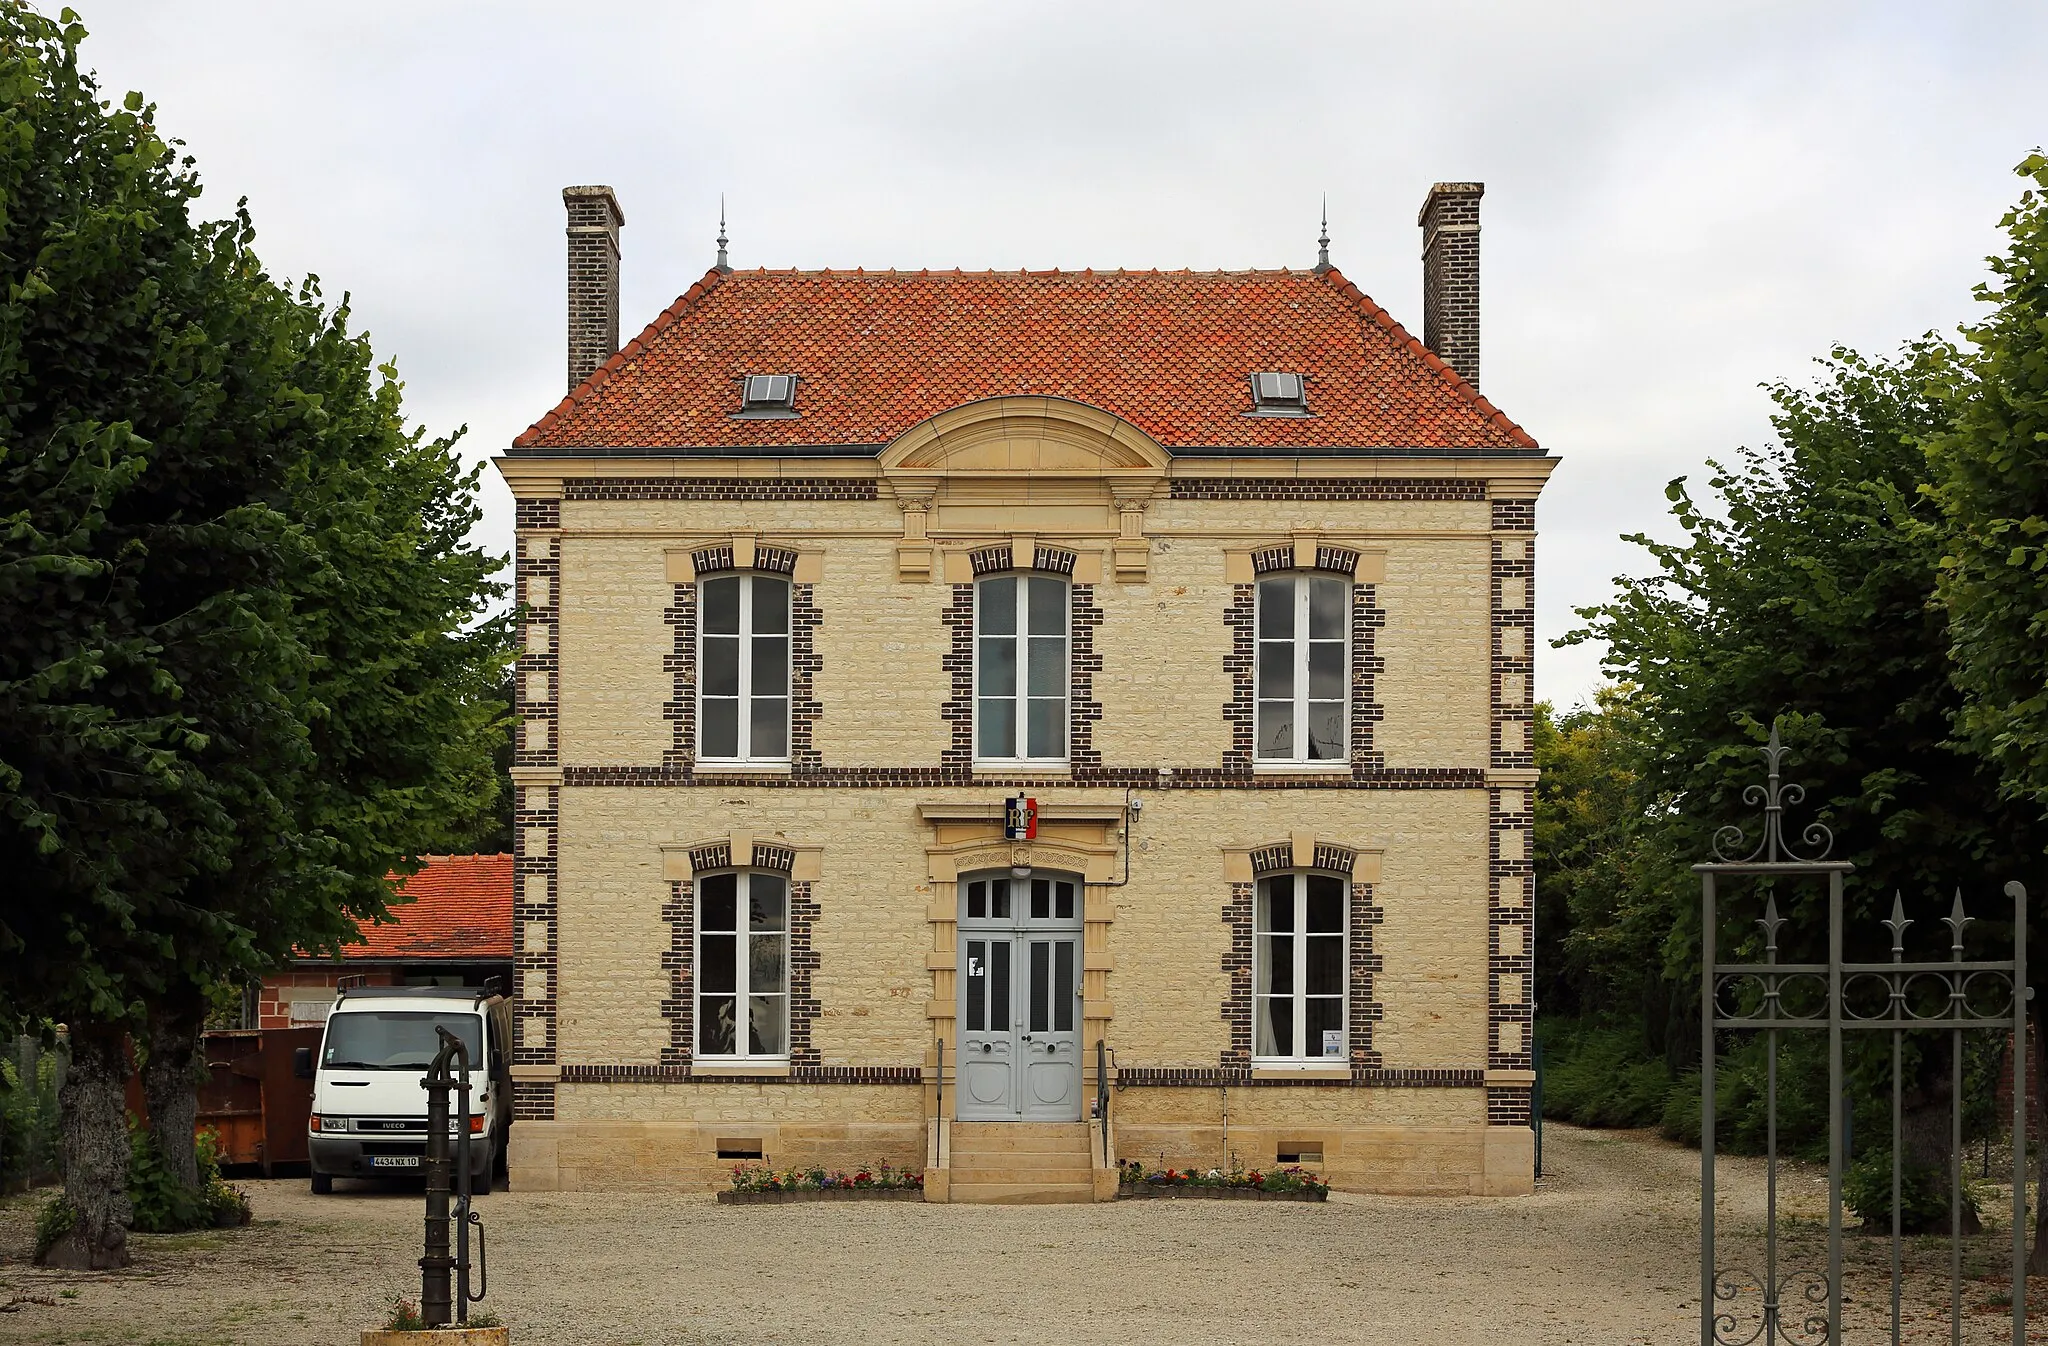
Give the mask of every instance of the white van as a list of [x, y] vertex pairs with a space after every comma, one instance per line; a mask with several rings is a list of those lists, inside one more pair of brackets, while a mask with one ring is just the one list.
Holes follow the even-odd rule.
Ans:
[[[465, 1044], [471, 1064], [469, 1133], [473, 1192], [488, 1193], [502, 1170], [512, 1113], [509, 1056], [511, 1021], [509, 1002], [493, 991], [431, 987], [362, 987], [342, 990], [327, 1018], [316, 1064], [311, 1049], [299, 1049], [296, 1071], [314, 1078], [314, 1091], [308, 1138], [312, 1192], [331, 1193], [333, 1178], [418, 1174], [425, 1156], [428, 1093], [421, 1084], [440, 1045], [436, 1028], [445, 1027]], [[453, 1131], [460, 1096], [451, 1091], [449, 1103]], [[455, 1158], [456, 1142], [451, 1134], [450, 1157]]]

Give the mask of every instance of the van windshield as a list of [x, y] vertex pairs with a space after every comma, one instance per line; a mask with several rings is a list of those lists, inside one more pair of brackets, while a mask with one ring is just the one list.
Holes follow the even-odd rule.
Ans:
[[330, 1014], [323, 1042], [322, 1066], [361, 1069], [420, 1069], [428, 1066], [440, 1047], [436, 1029], [444, 1026], [464, 1043], [472, 1069], [484, 1069], [480, 1015], [422, 1011], [378, 1010]]

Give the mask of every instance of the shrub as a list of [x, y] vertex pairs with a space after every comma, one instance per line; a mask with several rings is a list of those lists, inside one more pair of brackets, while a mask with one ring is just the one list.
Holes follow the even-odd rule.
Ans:
[[[1891, 1155], [1889, 1150], [1870, 1150], [1855, 1160], [1843, 1176], [1843, 1201], [1862, 1221], [1867, 1232], [1889, 1232], [1891, 1220]], [[1903, 1234], [1946, 1232], [1949, 1214], [1946, 1176], [1939, 1166], [1909, 1162], [1903, 1166], [1900, 1177], [1900, 1223]], [[1963, 1189], [1962, 1204], [1974, 1215], [1978, 1210], [1976, 1195], [1967, 1182]]]
[[845, 1188], [899, 1190], [922, 1189], [923, 1173], [909, 1170], [897, 1170], [885, 1162], [849, 1175], [843, 1171], [828, 1171], [820, 1167], [779, 1171], [764, 1166], [738, 1165], [731, 1170], [731, 1188], [738, 1192], [817, 1191]]
[[72, 1230], [76, 1223], [77, 1211], [63, 1194], [52, 1195], [38, 1210], [35, 1223], [34, 1263], [40, 1264], [57, 1242]]
[[218, 1140], [211, 1131], [201, 1131], [194, 1140], [201, 1184], [195, 1192], [175, 1184], [146, 1130], [131, 1123], [131, 1151], [128, 1192], [133, 1209], [132, 1227], [140, 1232], [171, 1233], [200, 1228], [248, 1223], [250, 1209], [245, 1193], [223, 1179], [220, 1173]]
[[427, 1328], [418, 1305], [413, 1301], [398, 1297], [393, 1300], [390, 1312], [382, 1329], [387, 1331], [421, 1331]]
[[1591, 1127], [1646, 1127], [1659, 1123], [1674, 1081], [1662, 1058], [1649, 1057], [1638, 1029], [1564, 1023], [1544, 1026], [1543, 1110], [1545, 1117]]

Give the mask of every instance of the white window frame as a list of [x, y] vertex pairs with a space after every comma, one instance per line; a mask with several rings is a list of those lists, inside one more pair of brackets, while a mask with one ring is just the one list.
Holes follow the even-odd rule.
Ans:
[[[1352, 627], [1353, 584], [1349, 577], [1330, 571], [1297, 570], [1268, 572], [1257, 576], [1253, 622], [1254, 657], [1253, 726], [1255, 764], [1291, 763], [1320, 769], [1348, 767], [1350, 751]], [[1338, 584], [1343, 597], [1340, 631], [1339, 677], [1342, 695], [1339, 705], [1339, 749], [1333, 757], [1309, 757], [1309, 653], [1309, 595], [1316, 579]], [[1265, 696], [1262, 647], [1280, 642], [1262, 635], [1267, 584], [1285, 580], [1293, 585], [1293, 634], [1289, 639], [1293, 647], [1293, 742], [1287, 755], [1266, 755], [1259, 734], [1259, 713], [1262, 703], [1282, 699]]]
[[[718, 763], [784, 765], [790, 762], [793, 695], [794, 586], [788, 577], [777, 573], [742, 571], [717, 571], [698, 577], [696, 732], [697, 760]], [[704, 630], [704, 590], [709, 584], [736, 579], [740, 581], [738, 650], [738, 717], [736, 740], [737, 756], [718, 756], [705, 751], [706, 702], [709, 698], [705, 691], [706, 641], [713, 638], [732, 639], [723, 633], [713, 636]], [[785, 592], [783, 727], [783, 752], [773, 756], [752, 753], [752, 713], [754, 668], [753, 585], [758, 579], [780, 584]]]
[[[972, 710], [973, 760], [975, 767], [1053, 769], [1068, 766], [1071, 749], [1073, 704], [1072, 695], [1072, 583], [1061, 575], [1019, 570], [982, 575], [975, 579], [972, 624]], [[1056, 756], [990, 756], [982, 754], [982, 619], [985, 611], [984, 586], [991, 580], [1016, 580], [1015, 630], [1008, 638], [1015, 642], [1015, 691], [1009, 698], [1017, 708], [1011, 747], [1018, 749], [1028, 748], [1029, 716], [1029, 583], [1037, 579], [1058, 585], [1062, 596], [1062, 644], [1060, 745]], [[998, 634], [987, 639], [1004, 639]]]
[[[692, 1011], [692, 1059], [708, 1061], [785, 1063], [789, 1060], [790, 1016], [790, 958], [792, 885], [788, 875], [776, 870], [737, 869], [697, 875], [693, 880]], [[754, 996], [776, 996], [783, 1001], [783, 1051], [759, 1054], [740, 1050], [730, 1053], [710, 1053], [701, 1051], [705, 1000], [729, 994], [733, 997], [735, 1009], [734, 1046], [741, 1049], [750, 1042], [749, 1023]], [[704, 984], [703, 884], [710, 878], [734, 877], [735, 881], [735, 931], [708, 931], [712, 935], [732, 935], [736, 941], [733, 991], [706, 991]], [[751, 988], [752, 968], [751, 941], [758, 936], [777, 933], [750, 931], [751, 884], [757, 876], [779, 883], [783, 900], [782, 926], [779, 933], [783, 943], [782, 990], [756, 993]]]
[[[1349, 876], [1314, 870], [1293, 870], [1261, 875], [1254, 889], [1252, 918], [1253, 944], [1252, 987], [1252, 1064], [1259, 1068], [1350, 1067], [1349, 1002], [1351, 983], [1350, 939], [1352, 888]], [[1339, 938], [1341, 942], [1339, 1016], [1342, 1050], [1338, 1056], [1323, 1056], [1319, 1040], [1314, 1053], [1306, 1051], [1308, 933], [1306, 929], [1308, 902], [1308, 879], [1325, 878], [1340, 884]], [[1268, 933], [1260, 929], [1259, 913], [1268, 881], [1279, 878], [1294, 878], [1295, 922], [1290, 938], [1294, 989], [1286, 995], [1293, 1002], [1292, 1029], [1297, 1054], [1286, 1056], [1258, 1055], [1259, 1018], [1265, 1002], [1274, 997], [1259, 993], [1261, 967], [1267, 956]]]

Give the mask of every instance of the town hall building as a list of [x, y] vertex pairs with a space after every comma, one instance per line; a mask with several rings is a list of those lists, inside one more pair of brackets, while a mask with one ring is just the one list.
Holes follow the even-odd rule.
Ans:
[[496, 461], [517, 500], [518, 681], [514, 1183], [529, 1188], [709, 1190], [738, 1162], [924, 1169], [928, 1200], [1090, 1200], [1114, 1193], [1118, 1159], [1187, 1167], [1305, 1163], [1348, 1191], [1496, 1194], [1530, 1192], [1532, 675], [1535, 500], [1556, 460], [1479, 393], [1479, 183], [1434, 186], [1420, 212], [1426, 302], [1420, 341], [1329, 263], [1280, 271], [745, 271], [717, 264], [622, 348], [619, 344], [620, 205], [610, 187], [568, 188], [568, 393]]

